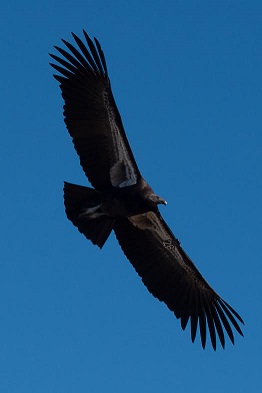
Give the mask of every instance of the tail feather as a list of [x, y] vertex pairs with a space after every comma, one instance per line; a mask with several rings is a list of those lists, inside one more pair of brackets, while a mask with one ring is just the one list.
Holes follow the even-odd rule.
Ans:
[[78, 229], [81, 233], [85, 235], [87, 239], [91, 240], [93, 244], [97, 245], [102, 248], [112, 230], [115, 220], [107, 216], [102, 213], [88, 214], [88, 210], [93, 211], [103, 203], [103, 197], [101, 193], [94, 189], [65, 182], [64, 185], [64, 201], [66, 214], [68, 218]]

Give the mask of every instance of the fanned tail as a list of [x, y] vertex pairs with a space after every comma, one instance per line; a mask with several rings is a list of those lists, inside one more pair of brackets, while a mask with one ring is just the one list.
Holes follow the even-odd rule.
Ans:
[[86, 236], [86, 238], [92, 241], [92, 243], [102, 248], [111, 232], [114, 224], [114, 219], [111, 218], [105, 215], [101, 212], [102, 200], [102, 194], [98, 191], [94, 189], [65, 182], [64, 185], [64, 201], [66, 214], [69, 220], [77, 227], [80, 232]]

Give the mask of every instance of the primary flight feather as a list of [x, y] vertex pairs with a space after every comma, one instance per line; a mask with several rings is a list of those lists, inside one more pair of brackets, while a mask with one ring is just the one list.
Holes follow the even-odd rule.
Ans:
[[199, 326], [202, 347], [205, 348], [208, 330], [213, 348], [216, 349], [218, 339], [224, 349], [226, 334], [234, 344], [234, 329], [243, 336], [239, 323], [244, 323], [238, 313], [211, 288], [182, 248], [159, 212], [158, 204], [166, 204], [165, 200], [154, 192], [141, 175], [126, 136], [120, 115], [113, 97], [104, 54], [98, 41], [92, 41], [85, 31], [83, 31], [85, 42], [72, 33], [76, 46], [62, 39], [67, 50], [54, 46], [60, 55], [49, 55], [57, 62], [51, 66], [60, 74], [54, 75], [60, 85], [64, 102], [64, 115], [66, 125], [80, 159], [81, 166], [94, 189], [65, 182], [64, 187], [64, 202], [67, 216], [78, 229], [82, 233], [101, 249], [113, 229], [124, 253], [135, 269], [150, 292], [161, 301], [165, 303], [181, 322], [182, 329], [185, 329], [190, 320], [191, 336], [193, 343]]

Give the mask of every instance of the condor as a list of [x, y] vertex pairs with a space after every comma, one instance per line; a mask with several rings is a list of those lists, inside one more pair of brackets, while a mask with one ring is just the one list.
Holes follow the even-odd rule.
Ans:
[[164, 199], [156, 194], [143, 178], [137, 165], [125, 133], [121, 118], [112, 93], [104, 54], [98, 41], [92, 41], [84, 30], [85, 42], [72, 33], [76, 46], [62, 40], [68, 50], [54, 46], [61, 56], [50, 54], [57, 64], [50, 63], [59, 74], [54, 76], [59, 83], [64, 101], [64, 116], [66, 125], [80, 159], [81, 166], [94, 189], [65, 182], [64, 187], [64, 200], [66, 215], [82, 234], [94, 244], [102, 248], [108, 237], [113, 230], [124, 253], [134, 267], [147, 288], [155, 297], [164, 302], [180, 321], [183, 331], [190, 320], [192, 341], [194, 343], [198, 327], [203, 348], [205, 348], [208, 330], [213, 348], [216, 350], [217, 338], [225, 348], [225, 334], [234, 343], [233, 329], [243, 336], [239, 323], [244, 323], [238, 313], [216, 293], [204, 279], [194, 264], [184, 251], [159, 212], [158, 204], [166, 204]]

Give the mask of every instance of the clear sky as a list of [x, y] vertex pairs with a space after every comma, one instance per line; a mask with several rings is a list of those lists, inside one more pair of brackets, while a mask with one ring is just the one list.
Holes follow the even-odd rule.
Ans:
[[[250, 393], [262, 391], [261, 377], [262, 323], [261, 309], [262, 291], [261, 212], [262, 190], [261, 137], [262, 69], [262, 2], [237, 0], [175, 1], [52, 1], [10, 1], [1, 6], [1, 145], [1, 185], [0, 336], [0, 393], [51, 393], [208, 392], [217, 393], [226, 392]], [[53, 78], [48, 55], [63, 37], [69, 41], [71, 30], [80, 36], [82, 28], [100, 40], [106, 56], [113, 90], [132, 148], [141, 171], [154, 190], [168, 201], [168, 206], [160, 208], [163, 216], [201, 272], [218, 293], [238, 310], [245, 321], [244, 338], [237, 336], [235, 346], [227, 342], [226, 349], [213, 352], [210, 343], [203, 352], [198, 336], [195, 345], [191, 343], [189, 330], [182, 332], [179, 322], [166, 307], [150, 295], [129, 263], [112, 235], [102, 251], [86, 240], [66, 218], [63, 205], [62, 190], [64, 180], [88, 185], [62, 119], [62, 101], [57, 82]]]

